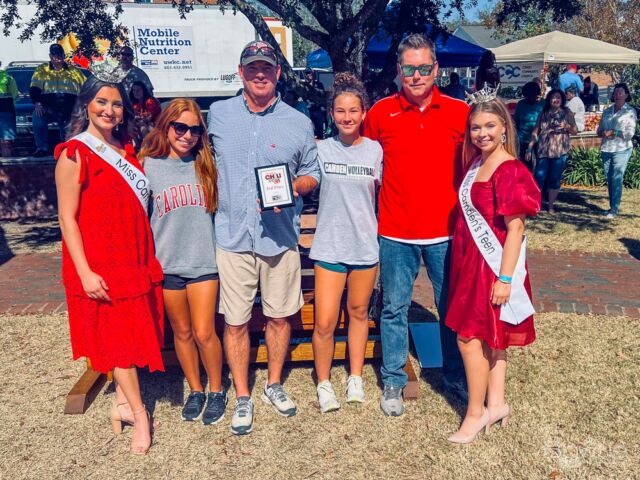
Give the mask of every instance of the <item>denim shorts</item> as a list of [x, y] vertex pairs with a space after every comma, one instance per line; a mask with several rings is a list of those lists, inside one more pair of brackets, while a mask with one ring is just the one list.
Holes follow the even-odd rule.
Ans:
[[15, 114], [8, 112], [0, 112], [0, 140], [8, 141], [12, 141], [16, 139], [16, 121]]
[[164, 274], [163, 289], [170, 290], [185, 290], [187, 286], [191, 284], [198, 283], [211, 280], [218, 280], [219, 278], [218, 272], [213, 274], [209, 274], [194, 278], [188, 278], [177, 275]]
[[365, 265], [357, 265], [341, 263], [332, 263], [321, 261], [316, 261], [314, 265], [333, 272], [342, 273], [347, 273], [354, 270], [366, 270], [377, 266], [377, 263]]

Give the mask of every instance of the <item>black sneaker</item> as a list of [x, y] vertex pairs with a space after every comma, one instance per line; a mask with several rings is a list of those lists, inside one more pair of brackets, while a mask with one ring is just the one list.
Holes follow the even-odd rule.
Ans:
[[210, 392], [207, 397], [207, 403], [202, 416], [202, 422], [206, 425], [214, 425], [223, 419], [227, 401], [226, 393], [224, 390], [220, 392]]
[[202, 392], [191, 392], [188, 397], [183, 408], [182, 413], [182, 419], [185, 421], [194, 421], [199, 419], [203, 411], [206, 399], [206, 395]]
[[33, 152], [31, 156], [36, 158], [40, 158], [48, 156], [50, 154], [46, 151], [42, 150], [37, 150]]

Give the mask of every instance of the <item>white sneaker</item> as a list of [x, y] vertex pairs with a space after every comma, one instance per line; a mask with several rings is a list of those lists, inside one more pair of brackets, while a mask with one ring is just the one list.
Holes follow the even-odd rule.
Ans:
[[364, 403], [365, 399], [364, 382], [361, 376], [350, 375], [347, 382], [346, 401], [348, 403]]
[[331, 384], [329, 380], [326, 380], [318, 384], [317, 389], [318, 400], [320, 407], [321, 413], [326, 413], [337, 410], [341, 407], [336, 397], [336, 395]]
[[296, 415], [297, 411], [297, 408], [295, 404], [288, 395], [281, 384], [275, 383], [271, 385], [265, 385], [261, 398], [266, 403], [272, 405], [278, 414], [285, 417], [290, 417]]
[[236, 398], [236, 401], [234, 411], [231, 422], [231, 432], [235, 435], [244, 435], [250, 433], [253, 427], [254, 407], [253, 402], [249, 396]]

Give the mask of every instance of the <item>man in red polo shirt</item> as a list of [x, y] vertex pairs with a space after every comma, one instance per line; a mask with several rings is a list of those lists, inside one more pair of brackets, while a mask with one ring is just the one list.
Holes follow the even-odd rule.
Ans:
[[384, 153], [384, 174], [379, 199], [379, 229], [381, 276], [383, 292], [383, 308], [381, 316], [381, 334], [383, 354], [382, 379], [385, 386], [380, 405], [385, 415], [400, 416], [404, 411], [402, 390], [408, 380], [404, 370], [408, 352], [408, 311], [411, 301], [414, 282], [422, 259], [434, 289], [434, 296], [439, 315], [443, 360], [444, 385], [446, 390], [466, 401], [466, 388], [463, 363], [457, 346], [455, 333], [444, 325], [447, 302], [450, 244], [455, 222], [456, 190], [461, 174], [461, 152], [468, 110], [466, 103], [444, 95], [434, 86], [438, 67], [433, 43], [422, 34], [413, 34], [404, 39], [398, 47], [398, 73], [402, 82], [402, 91], [378, 102], [367, 114], [364, 126], [364, 135], [381, 143]]

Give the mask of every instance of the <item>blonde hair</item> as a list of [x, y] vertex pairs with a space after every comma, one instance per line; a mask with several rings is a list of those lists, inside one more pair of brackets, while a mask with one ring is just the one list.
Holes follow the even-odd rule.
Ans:
[[198, 179], [202, 185], [205, 194], [206, 210], [213, 213], [217, 207], [217, 171], [207, 134], [207, 126], [197, 104], [194, 100], [185, 98], [178, 98], [171, 101], [164, 109], [156, 121], [155, 126], [152, 130], [144, 139], [138, 157], [143, 162], [145, 157], [164, 158], [170, 154], [170, 146], [168, 138], [168, 131], [172, 122], [177, 120], [183, 112], [188, 111], [192, 113], [197, 117], [203, 132], [191, 152], [195, 157], [195, 168]]
[[480, 153], [480, 149], [472, 143], [470, 135], [470, 124], [473, 117], [479, 113], [490, 113], [496, 115], [502, 122], [505, 127], [506, 140], [503, 145], [504, 149], [516, 159], [518, 155], [518, 143], [516, 130], [513, 121], [505, 104], [499, 97], [491, 101], [478, 103], [473, 105], [469, 113], [465, 130], [463, 149], [463, 164], [466, 168]]

